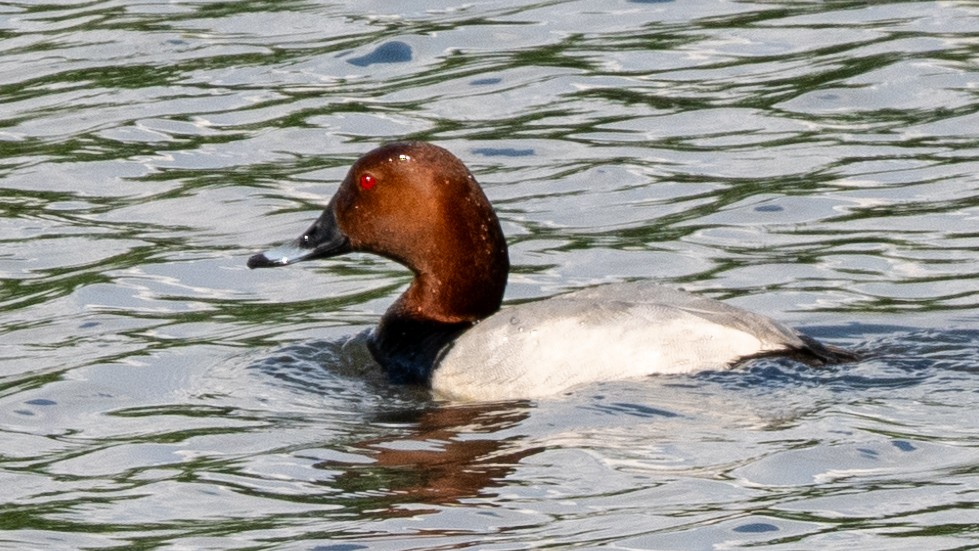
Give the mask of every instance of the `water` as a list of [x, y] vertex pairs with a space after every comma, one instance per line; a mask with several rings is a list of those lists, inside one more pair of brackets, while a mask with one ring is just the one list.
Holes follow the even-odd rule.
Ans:
[[[0, 325], [0, 547], [15, 549], [524, 549], [537, 547], [635, 549], [966, 549], [979, 544], [979, 442], [975, 427], [979, 302], [979, 9], [970, 2], [515, 2], [89, 1], [9, 2], [0, 7]], [[813, 370], [787, 362], [760, 361], [741, 371], [593, 385], [549, 401], [473, 405], [441, 403], [363, 375], [367, 361], [355, 343], [409, 280], [403, 268], [363, 254], [285, 269], [249, 272], [243, 264], [251, 253], [296, 236], [316, 216], [353, 159], [382, 141], [432, 139], [468, 162], [501, 214], [514, 265], [507, 298], [516, 302], [598, 283], [638, 278], [661, 280], [766, 313], [869, 356], [855, 365]]]

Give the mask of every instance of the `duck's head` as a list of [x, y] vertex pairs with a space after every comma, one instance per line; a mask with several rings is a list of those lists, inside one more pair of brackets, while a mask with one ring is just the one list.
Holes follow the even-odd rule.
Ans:
[[370, 252], [389, 258], [411, 269], [416, 275], [414, 282], [395, 306], [414, 315], [444, 321], [476, 321], [494, 312], [500, 305], [509, 267], [506, 243], [495, 212], [471, 173], [459, 159], [445, 149], [423, 142], [402, 142], [384, 145], [364, 155], [355, 162], [319, 219], [296, 240], [281, 248], [252, 256], [248, 261], [248, 268], [283, 266], [306, 260], [331, 257], [354, 251]]

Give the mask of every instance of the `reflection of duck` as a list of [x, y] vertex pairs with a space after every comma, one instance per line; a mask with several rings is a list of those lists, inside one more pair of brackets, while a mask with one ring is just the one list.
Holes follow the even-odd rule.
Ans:
[[[448, 504], [479, 495], [486, 489], [500, 486], [521, 459], [539, 452], [540, 448], [521, 448], [513, 438], [498, 438], [493, 435], [515, 425], [526, 418], [526, 409], [510, 403], [443, 407], [388, 415], [372, 420], [378, 424], [404, 424], [410, 427], [408, 435], [400, 433], [395, 437], [381, 437], [364, 440], [353, 444], [355, 453], [363, 453], [375, 461], [368, 463], [351, 463], [327, 461], [316, 464], [319, 469], [343, 471], [332, 484], [344, 491], [344, 495], [368, 495], [371, 509], [376, 509], [381, 502], [391, 506], [383, 511], [386, 517], [399, 512], [394, 506], [398, 503]], [[418, 515], [417, 509], [403, 511], [407, 515]], [[478, 438], [477, 434], [486, 434], [487, 438]], [[379, 498], [377, 492], [390, 497]]]
[[429, 384], [438, 393], [456, 398], [486, 400], [541, 397], [584, 383], [660, 373], [675, 373], [724, 368], [750, 357], [788, 355], [816, 365], [854, 359], [848, 351], [824, 345], [766, 317], [713, 300], [646, 282], [625, 283], [598, 287], [500, 310], [509, 268], [507, 248], [498, 219], [471, 172], [450, 152], [425, 142], [393, 143], [373, 150], [356, 161], [320, 218], [290, 247], [253, 256], [248, 262], [249, 268], [279, 266], [309, 259], [331, 257], [351, 251], [373, 252], [406, 265], [416, 274], [412, 283], [383, 316], [369, 343], [372, 354], [394, 381]]

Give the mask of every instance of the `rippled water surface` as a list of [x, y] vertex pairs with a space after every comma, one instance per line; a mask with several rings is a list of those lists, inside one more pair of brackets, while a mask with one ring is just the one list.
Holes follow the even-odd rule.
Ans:
[[[0, 4], [0, 547], [15, 549], [521, 549], [538, 547], [636, 549], [967, 549], [979, 544], [979, 351], [979, 6], [972, 2], [708, 1], [393, 2], [61, 0]], [[659, 280], [755, 309], [868, 355], [858, 364], [815, 370], [784, 361], [758, 361], [741, 370], [593, 385], [549, 401], [454, 405], [362, 376], [370, 361], [348, 339], [370, 327], [410, 278], [404, 268], [364, 254], [277, 270], [247, 271], [249, 254], [298, 235], [318, 213], [354, 158], [394, 138], [433, 140], [466, 160], [499, 210], [514, 261], [507, 300], [526, 300], [599, 283], [635, 279]]]

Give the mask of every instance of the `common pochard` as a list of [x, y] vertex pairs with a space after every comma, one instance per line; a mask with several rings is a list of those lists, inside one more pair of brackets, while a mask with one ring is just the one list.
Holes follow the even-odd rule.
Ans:
[[828, 346], [768, 318], [730, 305], [645, 281], [605, 285], [501, 309], [509, 268], [507, 245], [498, 218], [473, 175], [457, 157], [444, 149], [422, 141], [386, 144], [362, 156], [354, 164], [322, 214], [308, 230], [286, 247], [250, 257], [249, 268], [280, 266], [357, 251], [371, 252], [398, 262], [415, 273], [411, 284], [382, 317], [367, 342], [372, 355], [394, 382], [429, 385], [436, 394], [454, 399], [489, 400], [540, 398], [586, 383], [649, 375], [723, 369], [750, 358], [785, 355], [816, 365], [852, 360], [854, 356], [843, 349]]

